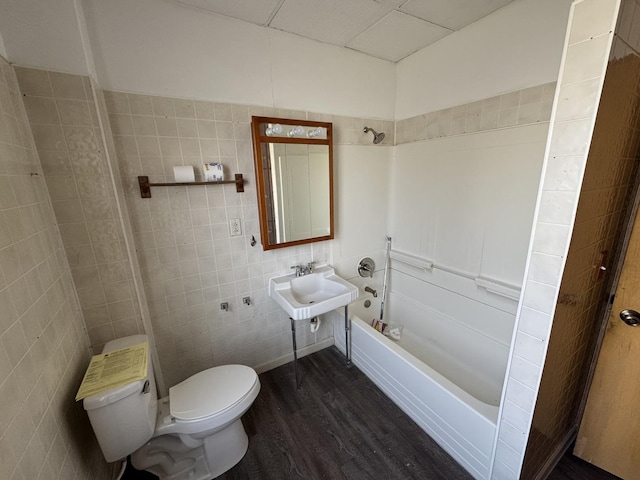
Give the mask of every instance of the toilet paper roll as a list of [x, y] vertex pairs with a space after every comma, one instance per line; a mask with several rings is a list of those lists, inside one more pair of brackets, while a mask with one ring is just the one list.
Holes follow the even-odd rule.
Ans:
[[173, 166], [175, 181], [177, 183], [186, 183], [195, 182], [195, 174], [193, 166]]

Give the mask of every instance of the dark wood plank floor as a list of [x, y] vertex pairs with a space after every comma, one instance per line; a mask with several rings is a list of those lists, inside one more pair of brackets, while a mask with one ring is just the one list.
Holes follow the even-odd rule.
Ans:
[[[473, 478], [396, 406], [356, 367], [346, 369], [343, 355], [334, 346], [300, 359], [298, 363], [301, 382], [300, 390], [295, 389], [293, 364], [288, 364], [260, 375], [261, 393], [242, 419], [249, 438], [249, 450], [239, 464], [218, 478], [222, 480], [346, 479], [353, 480], [381, 479], [464, 480]], [[136, 472], [130, 466], [123, 479], [155, 479], [146, 472]]]
[[[254, 404], [242, 419], [249, 437], [249, 450], [240, 463], [218, 479], [224, 480], [345, 479], [354, 480], [379, 479], [462, 480], [471, 479], [470, 475], [460, 466], [394, 404], [357, 368], [345, 369], [343, 355], [333, 347], [298, 360], [302, 387], [295, 389], [293, 364], [288, 364], [260, 375], [262, 389]], [[567, 453], [548, 480], [613, 480], [618, 479]], [[123, 480], [146, 480], [157, 478], [147, 472], [138, 472], [129, 466]]]
[[299, 360], [301, 387], [295, 391], [292, 363], [260, 375], [262, 390], [254, 405], [243, 419], [250, 441], [249, 451], [239, 464], [220, 478], [226, 480], [257, 479], [377, 479], [471, 479], [466, 472], [372, 383], [358, 368], [346, 369], [343, 357], [336, 348], [329, 348]]
[[570, 453], [571, 449], [562, 458], [547, 480], [620, 480], [620, 478], [605, 471], [575, 456]]

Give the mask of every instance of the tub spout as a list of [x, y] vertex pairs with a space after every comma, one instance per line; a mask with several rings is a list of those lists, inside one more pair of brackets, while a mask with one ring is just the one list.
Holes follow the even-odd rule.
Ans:
[[370, 288], [372, 287], [366, 286], [364, 287], [364, 291], [372, 294], [374, 298], [377, 298], [378, 294], [377, 295], [377, 290]]

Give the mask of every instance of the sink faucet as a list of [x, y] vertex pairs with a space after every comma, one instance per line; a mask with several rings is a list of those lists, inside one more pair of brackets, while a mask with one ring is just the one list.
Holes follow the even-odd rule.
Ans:
[[295, 269], [296, 278], [297, 277], [299, 277], [307, 275], [312, 273], [313, 271], [313, 265], [317, 262], [313, 261], [311, 262], [310, 262], [305, 265], [299, 265], [291, 266], [291, 269]]

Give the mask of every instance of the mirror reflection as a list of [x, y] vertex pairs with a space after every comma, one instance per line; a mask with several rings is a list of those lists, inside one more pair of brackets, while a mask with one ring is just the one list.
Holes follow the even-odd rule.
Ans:
[[332, 127], [331, 123], [260, 117], [253, 117], [252, 126], [257, 182], [257, 189], [262, 243], [265, 250], [325, 240], [333, 238], [332, 155]]

